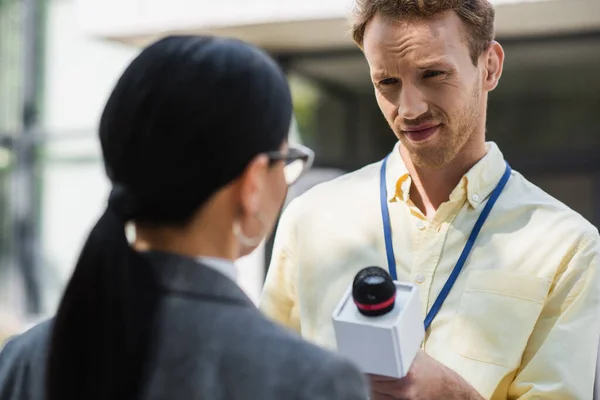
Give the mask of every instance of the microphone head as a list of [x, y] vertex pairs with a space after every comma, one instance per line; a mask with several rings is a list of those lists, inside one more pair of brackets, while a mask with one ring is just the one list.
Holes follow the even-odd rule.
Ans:
[[358, 272], [353, 282], [352, 291], [352, 297], [360, 313], [366, 316], [380, 316], [386, 314], [394, 308], [396, 295], [396, 287], [391, 277], [387, 271], [379, 267], [374, 266], [365, 268]]

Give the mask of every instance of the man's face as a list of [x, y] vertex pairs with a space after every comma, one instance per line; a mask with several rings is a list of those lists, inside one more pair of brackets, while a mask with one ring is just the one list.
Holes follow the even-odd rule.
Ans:
[[408, 152], [414, 164], [423, 168], [441, 168], [449, 163], [474, 140], [484, 140], [483, 132], [487, 97], [482, 86], [482, 70], [473, 64], [466, 39], [466, 33], [458, 16], [453, 12], [447, 12], [430, 19], [399, 22], [377, 15], [367, 26], [364, 37], [364, 52], [369, 65], [378, 104], [387, 121]]

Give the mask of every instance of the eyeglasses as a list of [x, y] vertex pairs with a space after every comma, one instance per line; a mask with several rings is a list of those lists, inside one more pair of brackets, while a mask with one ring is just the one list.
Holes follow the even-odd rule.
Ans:
[[284, 161], [284, 174], [287, 185], [293, 185], [303, 174], [309, 170], [312, 165], [314, 158], [314, 153], [309, 147], [296, 144], [294, 145], [289, 145], [286, 151], [275, 151], [266, 153], [271, 163], [279, 161]]

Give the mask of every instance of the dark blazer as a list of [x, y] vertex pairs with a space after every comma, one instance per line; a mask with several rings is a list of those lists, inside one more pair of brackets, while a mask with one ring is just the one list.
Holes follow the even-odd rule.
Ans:
[[[143, 398], [150, 400], [166, 399], [239, 400], [243, 399], [270, 400], [366, 400], [368, 390], [363, 376], [350, 364], [338, 356], [305, 342], [298, 336], [276, 325], [263, 317], [254, 305], [236, 284], [222, 274], [191, 259], [163, 253], [148, 253], [147, 257], [158, 273], [159, 279], [165, 291], [157, 316], [158, 334], [151, 353], [150, 371]], [[0, 400], [44, 399], [43, 392], [48, 339], [52, 324], [49, 320], [10, 340], [0, 353]]]

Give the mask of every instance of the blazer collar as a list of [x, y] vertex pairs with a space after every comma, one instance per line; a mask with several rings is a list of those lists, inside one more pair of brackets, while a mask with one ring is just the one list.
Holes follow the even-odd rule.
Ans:
[[164, 290], [202, 299], [211, 299], [217, 301], [232, 302], [256, 308], [254, 304], [236, 283], [213, 268], [207, 266], [198, 260], [170, 253], [152, 251], [141, 253], [150, 263], [154, 267], [158, 281]]

